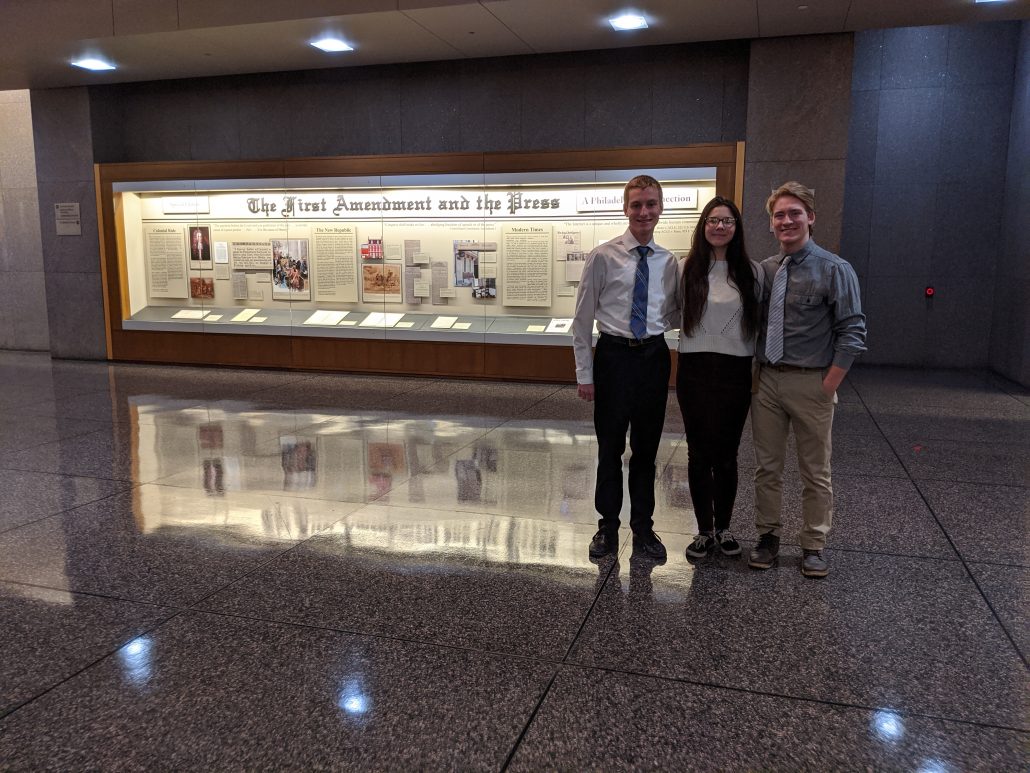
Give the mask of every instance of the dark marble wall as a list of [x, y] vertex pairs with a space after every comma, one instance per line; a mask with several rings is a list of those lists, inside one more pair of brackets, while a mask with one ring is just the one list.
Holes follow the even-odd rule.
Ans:
[[175, 160], [220, 160], [370, 154], [545, 150], [733, 141], [745, 139], [748, 62], [747, 41], [360, 68], [333, 69], [97, 87], [89, 90], [96, 162]]
[[1021, 26], [1014, 81], [1005, 188], [1005, 203], [1002, 230], [1002, 245], [997, 262], [990, 354], [991, 367], [1025, 385], [1030, 385], [1030, 277], [1027, 272], [1030, 265], [1030, 22], [1024, 21]]
[[[870, 330], [866, 362], [953, 367], [987, 366], [996, 278], [1003, 247], [1003, 221], [1014, 69], [1020, 33], [1019, 22], [867, 31], [856, 33], [841, 253], [859, 271]], [[923, 295], [928, 284], [937, 290], [931, 303]]]
[[795, 179], [816, 190], [816, 217], [814, 233], [817, 243], [836, 253], [839, 249], [844, 193], [845, 156], [847, 151], [852, 59], [852, 35], [821, 35], [804, 37], [755, 40], [751, 46], [745, 173], [744, 213], [748, 250], [757, 260], [775, 253], [778, 247], [770, 233], [764, 205], [771, 191], [787, 180]]

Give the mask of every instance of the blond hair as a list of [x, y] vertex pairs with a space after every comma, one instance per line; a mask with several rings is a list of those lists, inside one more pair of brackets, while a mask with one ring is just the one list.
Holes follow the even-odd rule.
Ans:
[[663, 204], [663, 193], [661, 183], [654, 178], [648, 175], [638, 175], [629, 180], [624, 189], [624, 208], [628, 201], [629, 192], [633, 189], [645, 189], [651, 187], [656, 188], [659, 194], [659, 202]]
[[771, 217], [773, 207], [777, 199], [783, 196], [791, 196], [800, 200], [809, 214], [814, 216], [815, 212], [815, 199], [813, 190], [796, 181], [788, 181], [779, 186], [768, 198], [766, 204], [766, 211]]

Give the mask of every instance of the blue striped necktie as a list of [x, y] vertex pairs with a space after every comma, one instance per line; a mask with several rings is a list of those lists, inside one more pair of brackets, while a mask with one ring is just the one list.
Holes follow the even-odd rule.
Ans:
[[765, 350], [766, 358], [770, 364], [775, 364], [782, 359], [784, 352], [784, 326], [785, 298], [788, 280], [788, 266], [792, 258], [788, 256], [783, 262], [775, 275], [770, 298]]
[[630, 319], [630, 329], [633, 336], [639, 341], [647, 336], [647, 318], [649, 271], [647, 260], [650, 249], [647, 245], [641, 245], [635, 248], [640, 258], [636, 268]]

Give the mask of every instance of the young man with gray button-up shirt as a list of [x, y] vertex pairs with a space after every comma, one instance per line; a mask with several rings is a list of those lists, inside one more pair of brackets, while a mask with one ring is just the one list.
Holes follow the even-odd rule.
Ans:
[[757, 388], [752, 399], [751, 415], [756, 461], [755, 486], [755, 518], [759, 541], [749, 557], [750, 567], [768, 570], [777, 562], [781, 530], [782, 475], [790, 427], [794, 430], [803, 487], [802, 506], [802, 573], [809, 577], [825, 577], [829, 570], [823, 551], [832, 520], [833, 504], [831, 479], [832, 425], [837, 390], [857, 355], [864, 351], [866, 330], [856, 274], [848, 262], [818, 246], [810, 237], [815, 220], [814, 192], [793, 180], [780, 186], [767, 200], [771, 228], [780, 244], [780, 253], [762, 262], [765, 289], [764, 318], [757, 345]]

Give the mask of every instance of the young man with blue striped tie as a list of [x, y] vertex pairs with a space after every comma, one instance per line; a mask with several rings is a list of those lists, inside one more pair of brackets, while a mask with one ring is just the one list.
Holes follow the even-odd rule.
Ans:
[[[589, 554], [593, 559], [618, 552], [620, 516], [623, 500], [622, 458], [628, 429], [632, 455], [629, 463], [630, 525], [634, 538], [634, 549], [655, 560], [665, 560], [667, 550], [653, 530], [655, 463], [664, 423], [671, 366], [670, 351], [663, 334], [678, 325], [677, 262], [674, 255], [654, 242], [653, 234], [663, 210], [662, 186], [655, 178], [640, 174], [629, 181], [624, 190], [624, 212], [629, 222], [625, 233], [595, 248], [586, 259], [578, 291], [573, 332], [579, 398], [594, 402], [594, 425], [599, 446], [595, 501], [600, 527], [590, 543]], [[590, 352], [595, 319], [599, 335], [595, 353]]]

